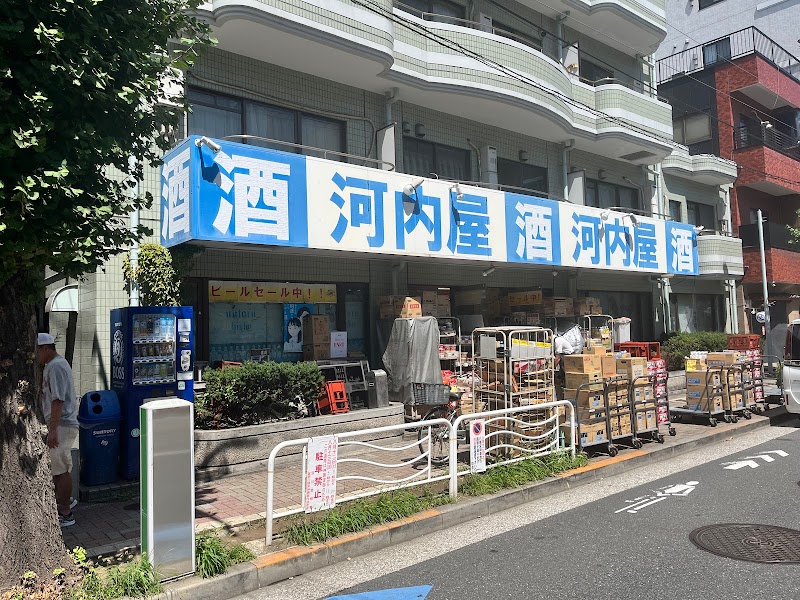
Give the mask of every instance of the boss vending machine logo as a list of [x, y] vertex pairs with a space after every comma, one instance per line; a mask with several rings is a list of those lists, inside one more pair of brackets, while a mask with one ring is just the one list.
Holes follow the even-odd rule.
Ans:
[[[114, 331], [112, 342], [112, 378], [122, 381], [125, 377], [124, 354], [124, 335], [120, 327]], [[115, 327], [122, 325], [115, 323]]]

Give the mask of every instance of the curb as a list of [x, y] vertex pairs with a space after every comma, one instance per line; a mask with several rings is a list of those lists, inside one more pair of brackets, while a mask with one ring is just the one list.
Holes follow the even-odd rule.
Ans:
[[308, 547], [295, 547], [262, 556], [231, 568], [225, 574], [206, 580], [195, 576], [166, 585], [168, 589], [151, 600], [224, 600], [248, 593], [269, 585], [431, 533], [596, 481], [605, 477], [616, 475], [648, 463], [656, 462], [689, 452], [698, 447], [720, 442], [732, 435], [748, 432], [771, 425], [770, 417], [762, 417], [739, 426], [735, 431], [723, 429], [700, 438], [665, 447], [659, 446], [651, 452], [640, 450], [630, 450], [611, 458], [600, 460], [581, 468], [518, 488], [504, 490], [495, 494], [474, 498], [461, 497], [457, 503], [422, 512], [411, 517]]

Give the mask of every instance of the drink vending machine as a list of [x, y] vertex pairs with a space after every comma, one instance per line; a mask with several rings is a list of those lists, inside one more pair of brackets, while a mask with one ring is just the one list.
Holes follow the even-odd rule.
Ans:
[[126, 479], [137, 479], [140, 472], [139, 438], [140, 434], [139, 408], [145, 400], [172, 396], [193, 402], [194, 334], [192, 307], [125, 307], [111, 310], [111, 338], [112, 388], [117, 394], [121, 403], [122, 421], [120, 445], [120, 475]]

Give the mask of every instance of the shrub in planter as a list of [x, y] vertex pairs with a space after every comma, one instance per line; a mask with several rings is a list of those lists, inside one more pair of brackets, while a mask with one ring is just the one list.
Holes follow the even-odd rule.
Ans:
[[685, 368], [684, 358], [689, 356], [691, 351], [706, 351], [713, 352], [727, 349], [727, 334], [719, 332], [693, 332], [689, 333], [678, 333], [665, 340], [662, 344], [662, 355], [667, 361], [668, 370], [680, 370]]
[[317, 365], [312, 362], [288, 363], [264, 362], [245, 362], [242, 367], [208, 370], [203, 373], [207, 383], [205, 395], [195, 403], [197, 425], [202, 428], [224, 428], [258, 424], [287, 417], [292, 411], [290, 404], [299, 395], [308, 400], [318, 398], [323, 388], [324, 378]]

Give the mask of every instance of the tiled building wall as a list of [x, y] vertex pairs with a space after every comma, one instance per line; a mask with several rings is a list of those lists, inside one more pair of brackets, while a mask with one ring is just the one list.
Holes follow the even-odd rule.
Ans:
[[[664, 176], [664, 192], [668, 201], [675, 201], [681, 204], [681, 220], [686, 222], [687, 216], [687, 202], [694, 202], [712, 205], [715, 209], [715, 219], [721, 219], [724, 214], [724, 208], [718, 205], [724, 201], [724, 194], [719, 186], [710, 186], [677, 177]], [[668, 214], [669, 204], [665, 202], [665, 208]]]

